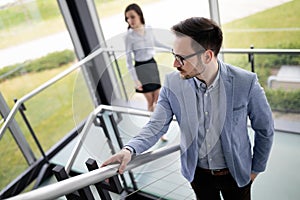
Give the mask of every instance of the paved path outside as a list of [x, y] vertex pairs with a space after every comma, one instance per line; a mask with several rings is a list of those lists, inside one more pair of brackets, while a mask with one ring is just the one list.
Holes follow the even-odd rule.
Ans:
[[[209, 8], [207, 0], [187, 0], [183, 1], [179, 0], [161, 0], [161, 1], [146, 5], [142, 7], [145, 16], [146, 22], [154, 27], [169, 30], [172, 25], [186, 18], [194, 16], [200, 16], [209, 17]], [[9, 65], [23, 62], [23, 61], [40, 57], [54, 51], [58, 51], [66, 49], [74, 49], [71, 40], [67, 31], [63, 31], [63, 32], [55, 34], [5, 49], [0, 49], [0, 68]], [[287, 2], [291, 0], [267, 0], [263, 1], [259, 0], [245, 0], [241, 1], [227, 0], [220, 0], [219, 3], [221, 19], [221, 24], [226, 23], [236, 19], [245, 17], [272, 7], [274, 7]], [[101, 23], [106, 40], [126, 31], [126, 23], [124, 22], [123, 11], [122, 13], [101, 19]]]

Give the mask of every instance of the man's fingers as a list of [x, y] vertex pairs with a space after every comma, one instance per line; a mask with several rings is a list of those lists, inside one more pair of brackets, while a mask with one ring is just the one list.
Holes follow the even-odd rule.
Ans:
[[118, 171], [121, 174], [123, 174], [126, 167], [128, 163], [131, 159], [131, 157], [130, 152], [126, 150], [127, 151], [123, 151], [123, 150], [121, 151], [102, 163], [101, 167], [103, 167], [113, 163], [120, 163], [120, 165]]
[[118, 172], [121, 174], [123, 174], [125, 169], [127, 165], [127, 164], [124, 163], [124, 161], [120, 164]]
[[130, 160], [130, 158], [128, 158], [125, 156], [124, 156], [120, 165], [119, 169], [119, 173], [122, 174], [123, 174], [125, 169], [127, 165]]
[[106, 161], [102, 163], [101, 167], [102, 167], [106, 166], [112, 162], [110, 160], [112, 159], [110, 159], [106, 160]]
[[118, 162], [118, 159], [114, 156], [110, 158], [102, 163], [101, 167], [107, 166], [108, 165], [112, 163]]

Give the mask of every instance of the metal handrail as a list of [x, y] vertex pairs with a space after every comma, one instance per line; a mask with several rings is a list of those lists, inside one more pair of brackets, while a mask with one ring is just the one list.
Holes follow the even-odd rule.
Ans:
[[[34, 90], [24, 96], [18, 100], [5, 120], [5, 121], [0, 130], [0, 140], [12, 119], [15, 115], [20, 106], [25, 102], [45, 89], [64, 77], [95, 57], [99, 54], [108, 51], [122, 52], [126, 51], [124, 49], [104, 48], [99, 48], [86, 57], [81, 60], [77, 63], [67, 69], [48, 81], [43, 84]], [[221, 49], [220, 52], [223, 53], [236, 53], [238, 54], [242, 53], [265, 54], [300, 54], [300, 49], [241, 49], [237, 48], [235, 49]], [[159, 50], [166, 52], [166, 50], [162, 50], [161, 48], [156, 48]]]
[[98, 113], [106, 111], [109, 111], [122, 113], [126, 113], [134, 115], [150, 117], [151, 113], [152, 112], [142, 110], [125, 107], [115, 106], [101, 105], [96, 108], [90, 113], [84, 126], [80, 134], [76, 144], [72, 151], [71, 155], [65, 167], [66, 172], [69, 173], [71, 169], [82, 145], [87, 135], [87, 134], [91, 127]]
[[[222, 48], [221, 50], [220, 48], [220, 53], [243, 53], [248, 54], [246, 53], [261, 54], [300, 54], [300, 49], [275, 49], [263, 48], [265, 49], [260, 48], [254, 49], [256, 48]], [[106, 48], [107, 51], [122, 52], [126, 51], [123, 49], [110, 48]], [[160, 48], [155, 48], [156, 51], [161, 52], [169, 52], [171, 53], [168, 49]]]
[[107, 50], [103, 48], [100, 48], [98, 49], [86, 57], [70, 67], [54, 77], [37, 88], [20, 98], [16, 103], [5, 120], [5, 121], [0, 130], [0, 141], [2, 137], [4, 133], [12, 119], [15, 115], [20, 106], [25, 102], [53, 84], [69, 74], [75, 70], [79, 68], [85, 63], [96, 57], [98, 54], [102, 53]]
[[[102, 105], [101, 105], [96, 108], [90, 113], [84, 126], [81, 132], [80, 132], [78, 140], [73, 149], [70, 157], [65, 166], [65, 170], [68, 174], [69, 173], [79, 152], [88, 133], [94, 121], [98, 114], [99, 113], [106, 111], [116, 112], [120, 113], [124, 113], [134, 115], [140, 116], [149, 117], [151, 116], [152, 112], [149, 111], [136, 109], [127, 107], [116, 106]], [[173, 121], [177, 121], [175, 117], [173, 117]]]
[[[100, 182], [117, 174], [119, 164], [114, 164], [98, 169], [58, 182], [35, 190], [25, 193], [9, 198], [9, 200], [26, 200], [39, 199], [43, 199], [47, 196], [47, 199], [54, 199], [73, 192], [77, 190]], [[140, 166], [147, 163], [155, 160], [180, 150], [180, 146], [178, 144], [170, 147], [165, 147], [149, 152], [144, 153], [133, 157], [132, 161], [128, 163], [127, 167], [126, 167], [125, 171], [127, 171]]]
[[233, 49], [230, 48], [226, 49], [222, 49], [221, 48], [220, 53], [228, 53], [245, 54], [243, 53], [250, 54], [248, 53], [257, 54], [300, 54], [300, 49], [254, 49], [256, 48], [250, 49], [232, 48]]
[[[1, 128], [0, 131], [0, 141], [2, 137], [9, 124], [12, 120], [13, 118], [16, 114], [21, 105], [28, 100], [41, 92], [45, 89], [52, 85], [66, 76], [77, 69], [81, 67], [87, 62], [91, 60], [100, 54], [104, 52], [114, 51], [117, 52], [125, 52], [125, 50], [123, 49], [103, 48], [98, 48], [86, 57], [81, 60], [62, 72], [57, 75], [40, 86], [22, 97], [17, 101], [7, 117], [4, 121], [4, 123]], [[167, 50], [161, 50], [161, 48], [157, 48], [162, 52]]]

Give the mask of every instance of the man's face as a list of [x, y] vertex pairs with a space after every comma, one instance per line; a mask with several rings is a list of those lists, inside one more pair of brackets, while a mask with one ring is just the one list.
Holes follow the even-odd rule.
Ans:
[[174, 63], [173, 66], [179, 71], [182, 78], [184, 79], [188, 79], [199, 75], [203, 73], [205, 69], [200, 59], [202, 52], [186, 59], [181, 60], [177, 58], [184, 58], [188, 56], [196, 53], [194, 49], [193, 49], [191, 45], [193, 40], [189, 37], [185, 36], [182, 37], [175, 37], [173, 52], [176, 58], [178, 59], [174, 59]]

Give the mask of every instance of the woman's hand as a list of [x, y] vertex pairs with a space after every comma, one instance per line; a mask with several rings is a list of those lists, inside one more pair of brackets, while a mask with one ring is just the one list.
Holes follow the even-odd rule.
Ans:
[[143, 88], [141, 82], [138, 80], [135, 81], [136, 88], [137, 90], [142, 91], [143, 91]]

